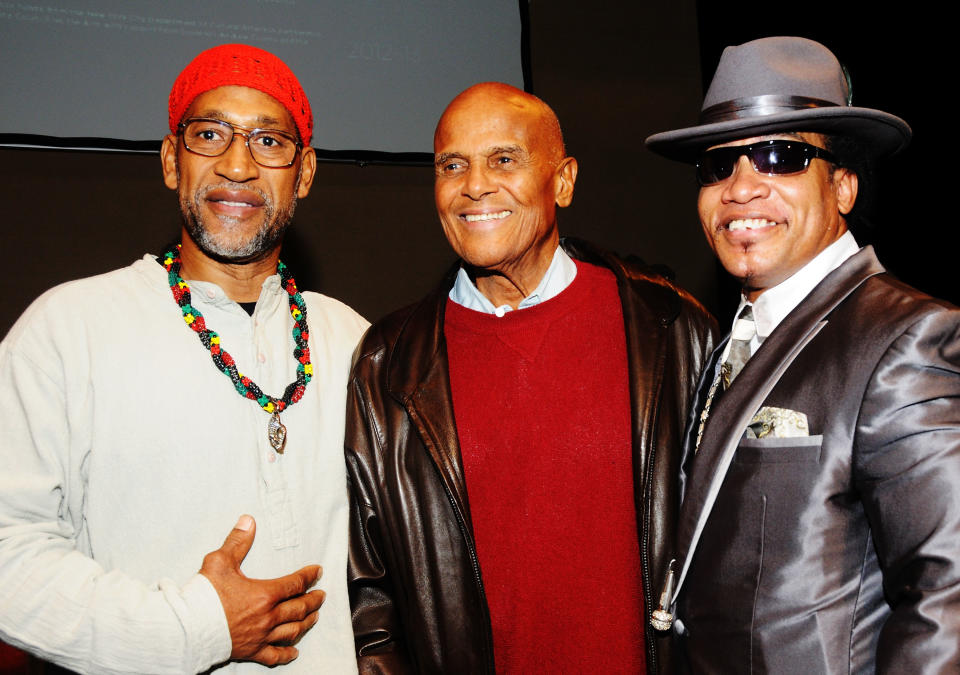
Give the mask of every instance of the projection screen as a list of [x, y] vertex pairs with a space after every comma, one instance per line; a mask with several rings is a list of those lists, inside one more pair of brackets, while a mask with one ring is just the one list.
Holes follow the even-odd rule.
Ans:
[[167, 95], [178, 72], [197, 52], [219, 43], [240, 42], [263, 47], [284, 59], [298, 75], [312, 103], [315, 120], [314, 145], [332, 158], [388, 153], [395, 156], [431, 151], [433, 125], [447, 102], [459, 91], [478, 81], [497, 80], [524, 88], [522, 38], [525, 2], [514, 0], [171, 0], [160, 2], [140, 0], [36, 0], [23, 2], [0, 0], [0, 48], [4, 68], [0, 72], [0, 144], [102, 149], [153, 150], [166, 130]]

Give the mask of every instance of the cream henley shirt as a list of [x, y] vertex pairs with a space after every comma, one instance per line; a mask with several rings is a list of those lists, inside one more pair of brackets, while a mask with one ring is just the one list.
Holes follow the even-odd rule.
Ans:
[[[256, 539], [241, 568], [248, 577], [275, 578], [316, 562], [325, 568], [318, 585], [328, 593], [317, 623], [299, 643], [300, 657], [277, 673], [352, 673], [356, 666], [346, 583], [347, 505], [343, 451], [345, 392], [352, 351], [368, 323], [344, 304], [316, 293], [305, 293], [314, 375], [302, 400], [281, 414], [289, 434], [284, 455], [275, 454], [267, 439], [268, 415], [253, 401], [241, 397], [182, 318], [167, 285], [166, 271], [150, 255], [129, 267], [55, 288], [35, 301], [0, 344], [0, 638], [79, 672], [194, 673], [227, 660], [232, 644], [223, 611], [213, 586], [197, 572], [206, 553], [219, 548], [241, 514], [250, 513], [257, 521]], [[212, 283], [192, 282], [193, 301], [244, 373], [273, 395], [280, 396], [296, 371], [287, 298], [276, 275], [266, 281], [252, 317]], [[224, 665], [222, 672], [263, 672], [257, 663]]]

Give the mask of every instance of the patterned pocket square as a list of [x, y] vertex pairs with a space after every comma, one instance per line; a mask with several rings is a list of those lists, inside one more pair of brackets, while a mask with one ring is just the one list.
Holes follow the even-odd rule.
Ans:
[[788, 409], [764, 406], [752, 418], [745, 433], [746, 438], [792, 438], [809, 436], [809, 431], [806, 414]]

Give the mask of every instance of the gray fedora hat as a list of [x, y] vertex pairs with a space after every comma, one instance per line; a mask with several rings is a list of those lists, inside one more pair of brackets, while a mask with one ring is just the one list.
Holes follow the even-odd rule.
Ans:
[[702, 151], [712, 145], [768, 134], [807, 131], [831, 134], [836, 133], [853, 136], [863, 140], [868, 152], [877, 157], [895, 153], [907, 145], [911, 136], [910, 126], [903, 120], [884, 111], [851, 106], [848, 82], [842, 67], [832, 52], [820, 43], [800, 37], [769, 37], [725, 48], [703, 103], [698, 125], [654, 134], [646, 139], [646, 145], [655, 152], [672, 159], [694, 163]]

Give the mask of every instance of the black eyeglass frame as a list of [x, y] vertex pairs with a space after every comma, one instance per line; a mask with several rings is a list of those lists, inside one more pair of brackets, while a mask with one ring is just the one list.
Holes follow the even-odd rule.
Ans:
[[[811, 160], [818, 158], [836, 164], [836, 159], [831, 153], [822, 148], [804, 142], [785, 139], [774, 139], [741, 146], [726, 146], [705, 151], [696, 162], [696, 177], [701, 188], [722, 182], [732, 176], [740, 157], [746, 154], [749, 158], [752, 168], [758, 173], [769, 176], [788, 176], [804, 173], [809, 167]], [[766, 161], [770, 170], [765, 171], [758, 164], [768, 157], [771, 150], [778, 150], [785, 160], [780, 165]], [[704, 160], [709, 158], [714, 166], [707, 168], [703, 167]], [[728, 163], [721, 165], [718, 172], [716, 157]], [[710, 176], [706, 176], [705, 171], [711, 171]], [[712, 180], [711, 176], [721, 176]], [[798, 161], [803, 164], [798, 167]]]
[[[244, 143], [254, 162], [266, 168], [288, 168], [294, 164], [303, 147], [303, 143], [294, 135], [283, 130], [264, 128], [251, 128], [233, 124], [222, 119], [198, 117], [182, 120], [177, 127], [179, 136], [183, 139], [184, 147], [189, 151], [200, 156], [211, 157], [217, 157], [226, 153], [232, 145], [235, 137], [238, 134], [244, 138]], [[187, 126], [194, 122], [207, 122], [217, 124], [231, 130], [231, 135], [221, 151], [215, 154], [207, 154], [189, 146], [185, 133]], [[250, 145], [250, 139], [259, 133], [267, 133], [281, 136], [290, 140], [296, 147], [292, 158], [288, 163], [276, 165], [266, 164], [259, 160]]]

